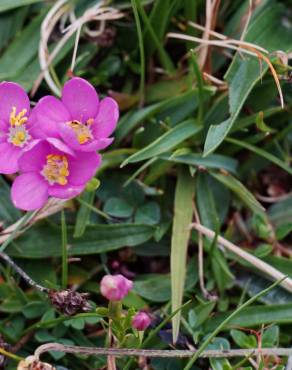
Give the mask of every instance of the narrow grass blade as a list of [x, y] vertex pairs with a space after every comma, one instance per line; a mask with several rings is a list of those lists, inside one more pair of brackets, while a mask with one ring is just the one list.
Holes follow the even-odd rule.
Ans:
[[265, 210], [262, 206], [253, 195], [241, 182], [231, 175], [230, 174], [226, 175], [225, 175], [218, 173], [210, 172], [210, 174], [220, 182], [226, 186], [231, 190], [254, 212], [260, 214], [265, 214]]
[[122, 163], [121, 167], [124, 167], [126, 164], [140, 161], [155, 157], [156, 156], [172, 149], [185, 140], [199, 132], [203, 128], [193, 119], [188, 119], [168, 131], [146, 147], [135, 153], [129, 157]]
[[[174, 214], [171, 245], [171, 278], [172, 300], [172, 311], [176, 311], [182, 304], [185, 280], [186, 272], [186, 264], [187, 250], [190, 233], [190, 225], [192, 221], [192, 213], [193, 215], [192, 203], [194, 192], [194, 180], [190, 175], [186, 167], [180, 167], [175, 193]], [[180, 320], [180, 312], [172, 318], [173, 334], [173, 342], [175, 343], [179, 334]]]
[[138, 0], [131, 0], [134, 16], [136, 24], [139, 45], [140, 55], [140, 97], [141, 101], [142, 101], [144, 97], [145, 79], [145, 53], [144, 48], [142, 31], [141, 24], [138, 12], [137, 3]]
[[62, 242], [62, 285], [63, 289], [66, 289], [68, 281], [68, 260], [67, 241], [67, 228], [65, 216], [65, 212], [66, 211], [62, 210], [61, 215], [61, 222]]
[[246, 142], [241, 140], [239, 140], [232, 138], [227, 138], [226, 141], [239, 146], [243, 148], [247, 149], [264, 158], [278, 166], [284, 170], [291, 175], [292, 175], [292, 168], [287, 164], [272, 154], [266, 151]]
[[189, 361], [183, 370], [189, 370], [205, 349], [213, 339], [229, 322], [245, 308], [267, 293], [275, 287], [279, 285], [284, 279], [281, 279], [271, 285], [267, 288], [251, 298], [239, 307], [222, 322], [207, 338], [203, 343], [195, 354]]

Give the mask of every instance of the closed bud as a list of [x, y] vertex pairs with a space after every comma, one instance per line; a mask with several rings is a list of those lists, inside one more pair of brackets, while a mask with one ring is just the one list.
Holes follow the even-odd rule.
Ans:
[[143, 331], [147, 329], [151, 323], [151, 319], [149, 315], [147, 313], [140, 311], [134, 316], [132, 320], [132, 327], [139, 331]]
[[118, 275], [105, 275], [102, 279], [100, 285], [101, 294], [106, 298], [111, 301], [119, 301], [123, 299], [129, 292], [132, 288], [133, 286], [133, 282], [124, 277], [124, 276], [120, 274]]

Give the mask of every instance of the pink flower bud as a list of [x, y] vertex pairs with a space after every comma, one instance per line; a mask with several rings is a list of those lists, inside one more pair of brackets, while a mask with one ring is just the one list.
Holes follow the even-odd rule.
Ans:
[[123, 299], [129, 292], [132, 288], [133, 286], [133, 282], [124, 277], [124, 276], [120, 274], [118, 275], [105, 275], [102, 279], [100, 285], [101, 294], [109, 300], [112, 301], [119, 301]]
[[132, 320], [132, 326], [139, 331], [143, 331], [146, 330], [151, 323], [151, 319], [149, 315], [144, 312], [141, 311], [137, 313]]

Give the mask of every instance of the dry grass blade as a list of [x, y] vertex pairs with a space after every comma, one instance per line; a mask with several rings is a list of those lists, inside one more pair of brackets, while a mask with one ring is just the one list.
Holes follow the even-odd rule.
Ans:
[[[250, 254], [221, 236], [218, 236], [217, 242], [224, 247], [229, 251], [246, 261], [259, 270], [275, 280], [285, 279], [279, 284], [288, 291], [292, 293], [292, 279], [288, 277], [278, 270], [272, 266], [258, 258]], [[215, 237], [215, 232], [202, 225], [198, 223], [191, 224], [191, 228], [195, 229], [199, 232], [212, 239]]]

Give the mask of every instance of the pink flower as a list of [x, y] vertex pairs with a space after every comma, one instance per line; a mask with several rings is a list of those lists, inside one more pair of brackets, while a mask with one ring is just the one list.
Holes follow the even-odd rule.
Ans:
[[147, 329], [151, 323], [151, 319], [149, 315], [142, 311], [140, 311], [133, 317], [132, 322], [132, 326], [139, 331], [143, 331]]
[[25, 148], [31, 139], [30, 131], [31, 125], [28, 115], [30, 110], [30, 101], [24, 89], [18, 84], [11, 82], [2, 82], [0, 85], [0, 173], [11, 174], [18, 171], [18, 160], [22, 152], [23, 148]]
[[38, 125], [35, 132], [38, 137], [51, 137], [60, 138], [64, 140], [66, 144], [75, 150], [88, 152], [103, 149], [112, 143], [113, 139], [109, 137], [115, 129], [119, 116], [119, 111], [117, 103], [114, 99], [107, 97], [100, 101], [94, 87], [87, 81], [78, 77], [74, 77], [65, 84], [62, 93], [62, 99], [60, 100], [52, 96], [46, 96], [41, 99], [34, 109], [32, 114], [34, 120]]
[[79, 152], [75, 152], [59, 140], [55, 138], [50, 138], [46, 140], [35, 140], [30, 144], [20, 157], [18, 162], [21, 175], [17, 177], [13, 183], [11, 193], [13, 204], [18, 208], [29, 211], [37, 209], [43, 206], [46, 202], [49, 196], [64, 199], [69, 199], [79, 194], [84, 188], [87, 182], [94, 176], [97, 169], [101, 163], [101, 156], [93, 152], [89, 153]]
[[132, 288], [133, 286], [133, 282], [124, 277], [124, 276], [120, 274], [118, 275], [105, 275], [102, 279], [100, 285], [101, 294], [109, 300], [112, 301], [119, 301], [123, 299], [129, 292]]

